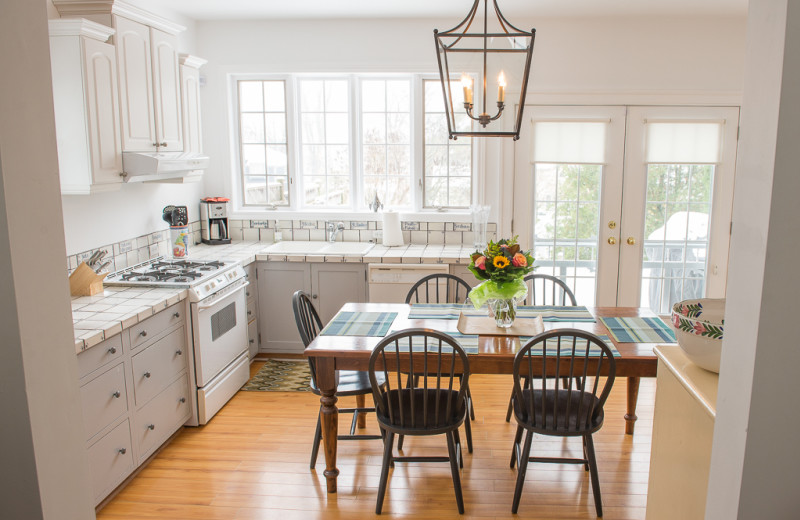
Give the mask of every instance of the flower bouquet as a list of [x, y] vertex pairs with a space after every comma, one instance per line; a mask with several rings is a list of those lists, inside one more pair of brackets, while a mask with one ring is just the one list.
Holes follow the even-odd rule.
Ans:
[[534, 269], [533, 265], [534, 259], [529, 252], [521, 251], [517, 241], [518, 236], [509, 239], [502, 239], [497, 242], [490, 241], [483, 252], [475, 252], [471, 257], [471, 262], [468, 268], [477, 278], [485, 281], [470, 291], [469, 298], [476, 309], [488, 303], [490, 315], [494, 317], [498, 327], [505, 328], [510, 327], [516, 317], [516, 310], [518, 302], [524, 299], [527, 294], [527, 286], [522, 278]]

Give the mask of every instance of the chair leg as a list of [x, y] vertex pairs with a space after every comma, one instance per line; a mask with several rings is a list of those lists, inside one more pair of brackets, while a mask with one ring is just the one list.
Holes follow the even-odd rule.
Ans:
[[384, 452], [378, 492], [375, 512], [379, 515], [381, 512], [388, 480], [388, 474], [392, 457], [392, 447], [395, 434], [387, 431], [386, 440], [384, 444]]
[[511, 414], [512, 416], [513, 406], [513, 391], [511, 397], [510, 395], [508, 406], [507, 413], [505, 421], [510, 423]]
[[589, 471], [588, 456], [587, 457], [586, 444], [586, 438], [582, 436], [583, 449], [584, 459], [588, 460], [587, 461], [584, 465], [584, 467], [585, 471]]
[[512, 513], [517, 514], [518, 509], [526, 473], [527, 467], [530, 457], [530, 452], [533, 435], [533, 431], [528, 431], [526, 435], [525, 441], [520, 458], [517, 478], [514, 496], [512, 506]]
[[457, 456], [453, 434], [453, 432], [448, 432], [445, 434], [447, 440], [450, 463], [453, 482], [458, 509], [460, 514], [464, 514], [464, 507]]
[[471, 420], [468, 414], [464, 423], [465, 427], [465, 433], [467, 442], [468, 452], [473, 454], [472, 432], [471, 431]]
[[597, 517], [603, 517], [602, 508], [602, 503], [598, 471], [592, 439], [591, 435], [586, 435], [584, 437], [590, 470], [591, 481], [595, 502]]
[[517, 430], [515, 436], [514, 443], [512, 447], [512, 452], [510, 464], [510, 468], [513, 469], [517, 458], [516, 453], [517, 448], [520, 444], [522, 437], [523, 431], [523, 427], [518, 425]]
[[315, 465], [318, 455], [318, 453], [322, 436], [321, 423], [319, 412], [317, 416], [317, 421], [312, 450], [310, 464], [310, 469], [315, 469]]
[[460, 436], [458, 429], [453, 430], [454, 441], [456, 445], [459, 456], [459, 465], [463, 470], [463, 449], [461, 445]]
[[397, 447], [398, 451], [402, 451], [403, 447], [404, 437], [404, 435], [400, 434], [402, 435], [398, 435], [398, 445]]

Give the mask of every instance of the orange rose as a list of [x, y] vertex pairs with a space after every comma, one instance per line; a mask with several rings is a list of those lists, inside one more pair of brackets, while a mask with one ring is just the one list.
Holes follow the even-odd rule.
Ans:
[[513, 256], [512, 263], [515, 267], [526, 267], [527, 265], [527, 261], [526, 256], [520, 253], [517, 253]]

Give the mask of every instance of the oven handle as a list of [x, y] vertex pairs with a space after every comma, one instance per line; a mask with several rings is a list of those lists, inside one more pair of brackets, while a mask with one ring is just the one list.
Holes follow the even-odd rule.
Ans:
[[236, 295], [241, 290], [245, 290], [243, 289], [251, 283], [249, 281], [245, 281], [240, 285], [239, 285], [229, 293], [219, 298], [215, 298], [209, 303], [198, 303], [197, 306], [198, 311], [204, 310], [217, 305], [221, 302], [231, 297]]

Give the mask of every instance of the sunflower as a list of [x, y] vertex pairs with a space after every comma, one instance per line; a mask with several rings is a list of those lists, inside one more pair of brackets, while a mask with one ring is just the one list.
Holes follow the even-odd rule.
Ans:
[[508, 266], [510, 262], [505, 256], [497, 256], [493, 259], [493, 266], [499, 269], [502, 269]]

